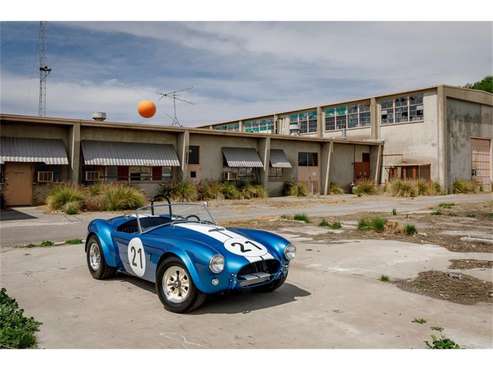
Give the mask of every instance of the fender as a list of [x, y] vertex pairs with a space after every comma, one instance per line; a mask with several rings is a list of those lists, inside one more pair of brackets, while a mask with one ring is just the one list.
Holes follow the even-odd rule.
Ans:
[[[119, 255], [116, 250], [113, 243], [111, 233], [111, 227], [105, 220], [101, 219], [95, 219], [89, 223], [88, 228], [88, 234], [94, 234], [99, 240], [104, 257], [107, 264], [112, 267], [119, 268], [122, 264]], [[88, 246], [86, 240], [86, 251]]]

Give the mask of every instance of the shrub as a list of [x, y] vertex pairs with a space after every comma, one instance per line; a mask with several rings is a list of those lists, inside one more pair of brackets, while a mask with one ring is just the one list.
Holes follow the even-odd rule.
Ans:
[[204, 200], [218, 199], [223, 197], [222, 190], [222, 184], [217, 181], [212, 181], [204, 180], [199, 183], [197, 187], [198, 195], [199, 199]]
[[381, 275], [379, 279], [380, 281], [385, 282], [389, 282], [390, 280], [390, 278], [386, 275]]
[[32, 348], [36, 346], [36, 338], [35, 334], [39, 329], [41, 323], [37, 321], [32, 317], [28, 317], [24, 316], [24, 311], [20, 309], [16, 300], [8, 296], [5, 288], [2, 288], [0, 292], [0, 348]]
[[228, 182], [226, 182], [222, 184], [221, 191], [225, 199], [239, 199], [241, 194], [240, 192], [234, 183]]
[[368, 179], [363, 179], [358, 181], [355, 187], [353, 187], [353, 194], [360, 195], [366, 194], [367, 195], [376, 194], [377, 192], [377, 188], [375, 184], [372, 180]]
[[71, 201], [66, 203], [65, 203], [62, 209], [65, 213], [70, 215], [77, 214], [80, 212], [81, 204], [79, 201]]
[[283, 195], [288, 196], [296, 196], [300, 197], [305, 196], [308, 194], [308, 190], [305, 184], [301, 182], [299, 183], [289, 180], [284, 183], [283, 188]]
[[431, 335], [432, 340], [431, 343], [427, 341], [425, 341], [425, 343], [429, 349], [460, 349], [460, 346], [457, 344], [452, 340], [443, 336], [438, 337], [434, 335]]
[[293, 219], [298, 221], [302, 221], [306, 223], [310, 223], [310, 221], [307, 215], [303, 213], [301, 214], [295, 214], [293, 218]]
[[95, 196], [100, 194], [103, 192], [104, 188], [108, 186], [108, 185], [105, 186], [104, 184], [100, 183], [96, 183], [96, 184], [89, 186], [87, 189], [90, 196]]
[[263, 186], [261, 185], [247, 184], [240, 189], [241, 197], [245, 199], [260, 198], [265, 198], [266, 196], [266, 192]]
[[190, 181], [181, 181], [173, 185], [171, 189], [170, 196], [171, 199], [179, 201], [195, 201], [198, 197], [198, 193], [196, 185]]
[[480, 190], [480, 186], [477, 182], [468, 180], [464, 180], [458, 179], [460, 180], [456, 180], [453, 184], [453, 192], [456, 193], [476, 193]]
[[344, 190], [339, 186], [335, 183], [333, 183], [331, 182], [329, 186], [329, 193], [332, 194], [344, 194]]
[[417, 229], [416, 229], [415, 225], [411, 224], [406, 224], [404, 227], [404, 232], [408, 235], [413, 235], [417, 233]]
[[105, 195], [106, 194], [98, 194], [96, 195], [89, 195], [85, 198], [84, 203], [84, 208], [88, 211], [100, 211], [105, 210], [108, 208], [107, 203], [107, 199]]
[[397, 211], [394, 207], [394, 209], [392, 209], [392, 215], [395, 216], [397, 215]]
[[408, 197], [415, 197], [419, 195], [436, 195], [441, 194], [441, 189], [438, 183], [422, 180], [406, 180], [394, 179], [386, 184], [384, 188], [385, 192], [390, 192], [393, 196]]
[[61, 209], [67, 203], [75, 201], [82, 201], [84, 198], [84, 194], [82, 190], [77, 186], [69, 184], [63, 184], [55, 187], [51, 190], [47, 198], [47, 202], [48, 206], [51, 210], [57, 210]]
[[145, 197], [141, 191], [131, 186], [123, 184], [107, 186], [104, 191], [105, 201], [105, 210], [110, 211], [125, 210], [138, 208], [143, 206], [145, 202]]
[[373, 230], [379, 232], [380, 232], [384, 231], [386, 220], [382, 218], [378, 217], [374, 217], [372, 218], [366, 217], [368, 218], [363, 218], [359, 220], [358, 225], [358, 229], [363, 230]]

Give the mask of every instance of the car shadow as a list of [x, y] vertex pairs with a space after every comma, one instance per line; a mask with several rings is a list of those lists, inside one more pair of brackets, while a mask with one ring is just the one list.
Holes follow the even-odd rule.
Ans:
[[120, 281], [129, 283], [137, 287], [148, 291], [152, 293], [156, 294], [155, 284], [145, 280], [140, 279], [140, 278], [122, 273], [117, 273], [115, 277], [112, 280]]
[[0, 210], [0, 221], [14, 221], [21, 220], [34, 219], [38, 217], [36, 217], [31, 215], [14, 209], [4, 209]]
[[300, 297], [310, 296], [310, 292], [295, 285], [287, 282], [273, 292], [266, 293], [262, 293], [250, 291], [240, 292], [231, 292], [209, 296], [205, 303], [198, 309], [190, 313], [192, 315], [217, 314], [231, 314], [240, 313], [247, 314], [251, 312], [294, 302]]

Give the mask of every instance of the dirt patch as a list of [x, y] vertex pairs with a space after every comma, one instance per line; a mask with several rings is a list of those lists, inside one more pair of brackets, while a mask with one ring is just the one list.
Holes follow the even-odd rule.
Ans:
[[481, 280], [471, 276], [463, 274], [452, 273], [448, 273], [437, 271], [427, 271], [419, 273], [417, 278], [414, 279], [400, 280], [395, 283], [398, 287], [406, 291], [428, 296], [457, 303], [470, 305], [482, 302], [493, 303], [493, 283]]
[[454, 259], [449, 261], [452, 263], [450, 264], [449, 269], [464, 269], [485, 268], [493, 268], [493, 261], [486, 260], [468, 259]]

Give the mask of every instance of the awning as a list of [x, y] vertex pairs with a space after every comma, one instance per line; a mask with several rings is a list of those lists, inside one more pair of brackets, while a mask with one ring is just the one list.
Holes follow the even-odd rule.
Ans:
[[82, 141], [81, 143], [84, 160], [85, 165], [122, 166], [166, 166], [179, 167], [180, 163], [175, 150], [173, 146], [169, 144], [128, 143], [120, 142], [98, 141]]
[[222, 151], [225, 158], [229, 167], [237, 167], [246, 168], [259, 167], [263, 167], [262, 161], [260, 159], [255, 149], [251, 148], [223, 148]]
[[285, 153], [282, 149], [271, 149], [270, 152], [270, 161], [271, 167], [278, 168], [292, 168], [292, 166], [287, 157]]
[[64, 142], [58, 139], [21, 138], [13, 137], [1, 137], [0, 146], [0, 163], [9, 162], [41, 162], [50, 165], [68, 165], [68, 160]]

